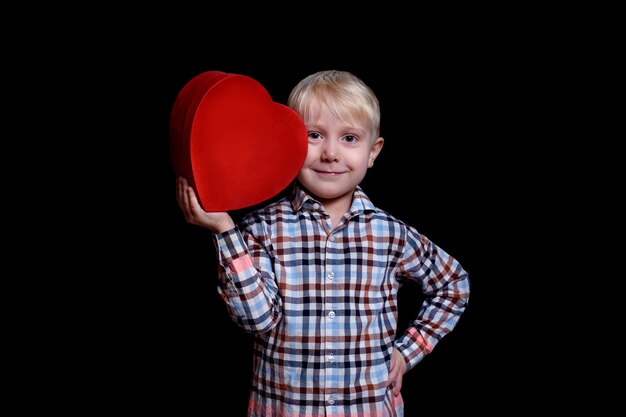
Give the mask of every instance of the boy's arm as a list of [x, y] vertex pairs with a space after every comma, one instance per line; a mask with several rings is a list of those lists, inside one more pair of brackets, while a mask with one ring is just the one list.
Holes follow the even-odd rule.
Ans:
[[469, 285], [468, 274], [457, 261], [444, 251], [414, 229], [408, 228], [407, 243], [400, 266], [399, 277], [411, 279], [419, 283], [425, 298], [417, 317], [405, 332], [395, 343], [396, 347], [403, 355], [407, 363], [407, 370], [412, 368], [423, 359], [425, 355], [429, 354], [438, 342], [455, 327], [469, 300]]
[[220, 283], [217, 290], [227, 306], [232, 319], [241, 327], [252, 333], [263, 333], [273, 328], [282, 318], [282, 302], [278, 294], [278, 289], [272, 273], [263, 271], [272, 271], [271, 258], [265, 249], [251, 238], [255, 248], [255, 260], [262, 270], [257, 270], [244, 239], [227, 212], [206, 212], [200, 205], [193, 189], [184, 178], [178, 177], [176, 191], [177, 201], [188, 223], [206, 228], [211, 231], [217, 252], [219, 264], [218, 276]]
[[247, 331], [254, 333], [264, 333], [275, 327], [282, 317], [282, 302], [272, 270], [270, 257], [267, 251], [259, 244], [255, 243], [254, 258], [251, 254], [247, 244], [241, 232], [236, 227], [225, 232], [213, 235], [214, 244], [217, 251], [219, 284], [218, 289], [220, 296], [226, 304], [229, 313], [234, 322]]

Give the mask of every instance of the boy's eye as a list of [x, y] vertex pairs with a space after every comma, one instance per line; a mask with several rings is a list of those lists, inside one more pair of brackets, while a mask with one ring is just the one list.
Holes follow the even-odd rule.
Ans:
[[359, 140], [358, 139], [356, 136], [350, 135], [346, 135], [348, 136], [344, 136], [343, 140], [349, 143], [353, 143]]
[[308, 132], [308, 138], [311, 139], [318, 139], [322, 136], [319, 133], [315, 132]]

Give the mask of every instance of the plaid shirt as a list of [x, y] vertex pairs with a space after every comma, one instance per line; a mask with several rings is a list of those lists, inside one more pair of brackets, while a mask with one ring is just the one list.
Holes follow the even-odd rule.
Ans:
[[[431, 351], [438, 341], [453, 329], [468, 302], [469, 292], [468, 276], [459, 263], [413, 228], [375, 207], [359, 186], [355, 192], [351, 208], [334, 228], [322, 205], [296, 185], [293, 195], [245, 216], [237, 228], [213, 236], [219, 263], [219, 291], [233, 320], [245, 330], [255, 334], [253, 374], [248, 416], [271, 417], [357, 416], [362, 417], [403, 416], [403, 396], [394, 397], [387, 384], [393, 348], [401, 352], [410, 370]], [[397, 291], [407, 279], [417, 281], [426, 296], [419, 313], [404, 334], [397, 336]]]

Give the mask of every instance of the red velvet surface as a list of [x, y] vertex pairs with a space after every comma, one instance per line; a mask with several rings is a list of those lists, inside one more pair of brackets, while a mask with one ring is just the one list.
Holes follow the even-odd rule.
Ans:
[[269, 94], [261, 84], [250, 77], [218, 71], [208, 71], [195, 76], [181, 89], [171, 112], [169, 138], [174, 174], [185, 176], [195, 189], [201, 205], [207, 211], [228, 211], [248, 207], [264, 201], [278, 194], [295, 178], [305, 159], [308, 142], [306, 128], [301, 118], [287, 106], [274, 102]]

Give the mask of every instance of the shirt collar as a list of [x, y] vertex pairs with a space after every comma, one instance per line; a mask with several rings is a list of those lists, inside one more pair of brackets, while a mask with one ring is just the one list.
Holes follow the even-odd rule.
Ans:
[[[318, 208], [323, 205], [312, 196], [296, 181], [291, 197], [291, 203], [294, 211], [299, 211], [303, 209], [314, 209], [314, 204], [319, 204]], [[353, 195], [353, 200], [349, 211], [352, 216], [369, 211], [376, 211], [375, 207], [367, 195], [363, 191], [358, 185]]]

